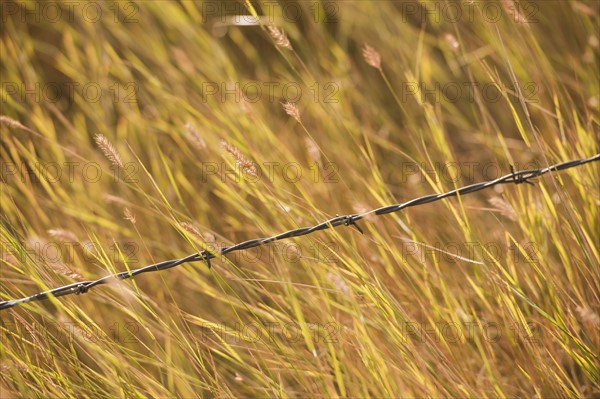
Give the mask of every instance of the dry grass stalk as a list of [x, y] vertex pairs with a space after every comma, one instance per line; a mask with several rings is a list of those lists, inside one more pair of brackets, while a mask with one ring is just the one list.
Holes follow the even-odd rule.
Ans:
[[292, 48], [291, 44], [287, 36], [284, 31], [280, 29], [273, 25], [268, 25], [267, 27], [270, 34], [273, 39], [278, 46], [291, 50]]
[[[34, 344], [38, 346], [38, 348], [44, 348], [45, 346], [39, 338], [37, 333], [36, 333], [34, 328], [35, 324], [30, 323], [17, 313], [13, 310], [9, 311], [13, 317], [26, 329]], [[42, 354], [46, 357], [45, 351], [42, 351]]]
[[281, 104], [284, 110], [288, 115], [293, 117], [296, 121], [300, 123], [301, 122], [300, 118], [300, 114], [297, 105], [293, 103], [287, 102]]
[[362, 51], [363, 56], [366, 62], [371, 66], [381, 71], [382, 70], [381, 65], [381, 57], [379, 53], [372, 47], [367, 44], [364, 44]]
[[124, 199], [120, 197], [105, 193], [102, 196], [102, 197], [105, 201], [110, 202], [122, 204], [126, 204], [124, 205], [130, 204], [129, 202]]
[[228, 152], [229, 152], [236, 161], [236, 164], [244, 170], [247, 173], [253, 176], [257, 177], [258, 173], [255, 164], [251, 161], [246, 158], [238, 148], [231, 144], [225, 141], [221, 141], [221, 146]]
[[10, 127], [11, 127], [28, 130], [25, 126], [18, 121], [15, 120], [9, 117], [4, 115], [0, 115], [0, 123], [1, 123]]
[[122, 167], [124, 166], [120, 156], [115, 148], [104, 135], [98, 133], [95, 137], [95, 141], [106, 157], [112, 163], [117, 166]]
[[19, 372], [24, 373], [30, 372], [30, 369], [24, 364], [20, 362], [16, 361], [12, 361], [12, 363]]

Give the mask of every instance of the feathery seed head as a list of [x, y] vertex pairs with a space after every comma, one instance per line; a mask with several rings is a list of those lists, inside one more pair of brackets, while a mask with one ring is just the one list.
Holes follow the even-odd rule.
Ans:
[[305, 137], [305, 143], [309, 157], [313, 160], [316, 164], [321, 165], [322, 160], [321, 158], [321, 154], [318, 146], [314, 140], [309, 137]]
[[124, 166], [120, 156], [115, 148], [104, 135], [100, 134], [96, 134], [95, 141], [106, 157], [110, 162], [117, 166], [122, 167]]
[[79, 240], [77, 236], [72, 232], [68, 230], [64, 229], [51, 229], [47, 231], [50, 236], [54, 238], [58, 239], [64, 242], [68, 242], [72, 243], [79, 242]]
[[519, 9], [521, 6], [517, 1], [513, 0], [501, 0], [502, 7], [505, 9], [506, 13], [513, 17], [514, 21], [519, 24], [528, 25], [529, 21], [525, 15], [523, 15]]
[[8, 125], [6, 126], [22, 129], [28, 129], [18, 121], [15, 120], [9, 117], [4, 115], [0, 115], [0, 122], [3, 124]]
[[267, 26], [269, 32], [272, 37], [277, 45], [281, 47], [286, 48], [291, 50], [292, 48], [291, 44], [287, 36], [283, 30], [281, 30], [274, 25], [271, 24]]
[[289, 102], [281, 103], [284, 110], [288, 115], [293, 117], [296, 121], [300, 123], [300, 114], [297, 105], [294, 103]]
[[238, 148], [231, 144], [223, 140], [220, 145], [236, 160], [236, 164], [243, 169], [243, 171], [253, 176], [257, 177], [258, 173], [255, 164], [251, 161], [246, 158]]
[[199, 149], [204, 149], [207, 147], [206, 143], [202, 137], [201, 136], [197, 129], [193, 124], [188, 122], [184, 126], [184, 127], [187, 131], [189, 133], [188, 137], [193, 144]]
[[490, 204], [494, 206], [500, 213], [500, 214], [513, 221], [517, 221], [517, 215], [512, 205], [500, 197], [493, 197], [488, 200]]
[[124, 213], [124, 219], [128, 220], [129, 221], [133, 224], [136, 224], [136, 218], [134, 214], [127, 208], [125, 208]]
[[202, 241], [204, 241], [203, 237], [196, 227], [192, 224], [187, 222], [180, 222], [180, 226], [184, 228], [186, 231], [190, 233], [197, 238]]
[[364, 44], [362, 51], [363, 56], [366, 62], [371, 66], [379, 70], [381, 70], [381, 57], [379, 53], [372, 47], [367, 44]]

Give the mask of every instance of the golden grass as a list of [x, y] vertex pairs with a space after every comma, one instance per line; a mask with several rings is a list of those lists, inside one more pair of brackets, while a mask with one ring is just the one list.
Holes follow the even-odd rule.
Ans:
[[[278, 24], [229, 27], [226, 36], [214, 36], [213, 19], [226, 8], [222, 3], [182, 2], [94, 3], [103, 10], [98, 22], [82, 17], [81, 6], [53, 21], [40, 4], [29, 1], [3, 4], [1, 76], [1, 299], [12, 299], [62, 285], [150, 264], [310, 225], [338, 214], [355, 213], [507, 174], [510, 164], [521, 170], [589, 156], [599, 152], [598, 9], [594, 2], [462, 2], [463, 18], [452, 22], [447, 2], [303, 2], [245, 10], [243, 3], [229, 3], [228, 14], [268, 14]], [[213, 259], [210, 270], [201, 262], [98, 287], [86, 294], [36, 302], [2, 312], [1, 397], [592, 397], [600, 394], [599, 173], [596, 163], [539, 178], [535, 185], [510, 185], [360, 221], [364, 236], [352, 228], [335, 229]], [[301, 20], [292, 18], [294, 5], [303, 12]], [[503, 10], [497, 22], [490, 19], [494, 10]], [[418, 11], [421, 6], [434, 10], [428, 16]]]

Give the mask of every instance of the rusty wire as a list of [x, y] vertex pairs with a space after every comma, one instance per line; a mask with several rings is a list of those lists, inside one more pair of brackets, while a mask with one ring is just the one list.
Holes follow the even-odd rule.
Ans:
[[[310, 234], [314, 232], [342, 226], [355, 226], [362, 234], [363, 232], [356, 222], [371, 214], [382, 215], [400, 211], [404, 208], [421, 205], [455, 196], [469, 194], [501, 184], [516, 184], [527, 183], [532, 184], [529, 180], [553, 171], [560, 171], [600, 160], [600, 153], [591, 157], [559, 163], [545, 168], [518, 171], [514, 171], [511, 166], [511, 173], [493, 180], [473, 184], [443, 193], [424, 196], [403, 203], [390, 205], [359, 214], [354, 214], [335, 217], [311, 227], [298, 228], [274, 236], [249, 240], [231, 246], [223, 247], [220, 251], [220, 255], [256, 247], [276, 241]], [[211, 267], [210, 260], [218, 256], [206, 250], [185, 257], [161, 262], [136, 269], [113, 274], [94, 280], [74, 283], [26, 297], [0, 302], [0, 310], [7, 309], [28, 302], [45, 300], [51, 297], [57, 297], [74, 294], [82, 294], [87, 292], [93, 287], [107, 283], [112, 279], [124, 280], [146, 273], [170, 269], [185, 263], [197, 261], [206, 261], [209, 268]]]

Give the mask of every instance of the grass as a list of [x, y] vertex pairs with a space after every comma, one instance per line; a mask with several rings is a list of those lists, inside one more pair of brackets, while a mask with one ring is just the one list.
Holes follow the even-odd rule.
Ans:
[[[432, 13], [418, 13], [417, 2], [301, 2], [282, 5], [194, 2], [91, 3], [103, 10], [97, 21], [76, 5], [70, 20], [66, 3], [60, 19], [40, 2], [3, 3], [1, 94], [2, 224], [1, 299], [12, 299], [83, 279], [88, 279], [247, 240], [314, 224], [338, 214], [354, 213], [493, 178], [517, 170], [596, 155], [599, 140], [598, 11], [597, 2], [460, 3], [465, 13], [457, 20], [449, 17], [451, 2], [422, 2]], [[214, 259], [210, 270], [201, 262], [96, 288], [87, 294], [33, 303], [2, 312], [1, 397], [599, 397], [600, 373], [599, 173], [595, 163], [538, 178], [535, 185], [505, 186], [359, 222], [366, 235], [351, 228], [330, 230]], [[230, 26], [226, 33], [214, 23], [218, 13], [268, 15], [279, 27]]]

